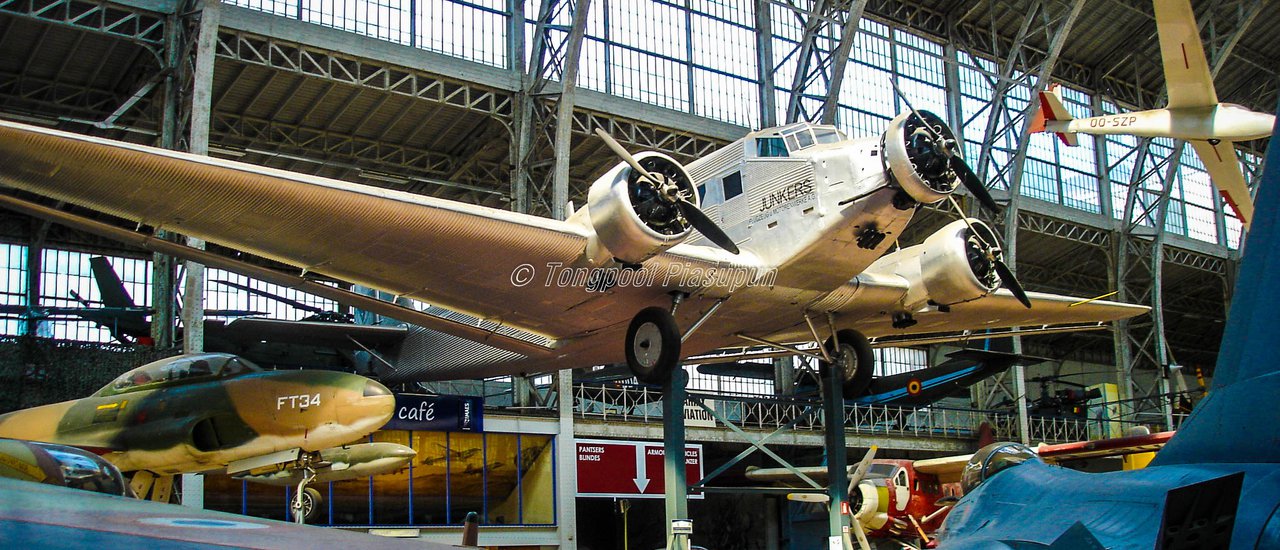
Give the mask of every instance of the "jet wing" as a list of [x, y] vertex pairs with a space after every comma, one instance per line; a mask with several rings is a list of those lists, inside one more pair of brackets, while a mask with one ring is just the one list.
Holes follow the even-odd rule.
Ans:
[[[633, 313], [649, 305], [670, 304], [665, 285], [635, 285], [594, 292], [580, 284], [562, 284], [555, 266], [567, 265], [582, 255], [592, 231], [582, 225], [262, 167], [0, 121], [0, 183], [145, 224], [214, 242], [300, 268], [428, 303], [550, 340], [584, 335], [594, 330], [627, 323]], [[645, 264], [661, 274], [671, 266], [712, 266], [729, 254], [716, 250], [699, 259], [665, 253]], [[710, 247], [684, 246], [695, 255]]]
[[1169, 108], [1209, 106], [1218, 104], [1218, 100], [1192, 8], [1188, 0], [1155, 0], [1154, 8], [1166, 82]]
[[[1077, 326], [1119, 320], [1146, 313], [1150, 307], [1102, 300], [1083, 301], [1078, 298], [1035, 292], [1026, 293], [1033, 307], [1027, 309], [1008, 290], [1000, 289], [993, 293], [973, 301], [911, 314], [916, 324], [902, 328], [893, 327], [892, 308], [887, 308], [885, 303], [874, 300], [851, 300], [837, 311], [838, 318], [853, 320], [848, 326], [879, 342], [883, 340], [903, 342], [913, 336], [938, 335], [930, 339], [931, 343], [981, 338], [987, 329], [1006, 329], [1014, 327], [1051, 330], [1059, 326]], [[861, 290], [876, 290], [905, 292], [906, 281], [882, 277], [858, 278]], [[886, 286], [890, 288], [874, 289], [869, 287]]]
[[1220, 141], [1216, 144], [1212, 144], [1207, 141], [1188, 140], [1205, 166], [1214, 186], [1218, 189], [1224, 200], [1234, 211], [1248, 229], [1253, 215], [1253, 201], [1244, 178], [1240, 162], [1235, 153], [1234, 143], [1229, 141]]

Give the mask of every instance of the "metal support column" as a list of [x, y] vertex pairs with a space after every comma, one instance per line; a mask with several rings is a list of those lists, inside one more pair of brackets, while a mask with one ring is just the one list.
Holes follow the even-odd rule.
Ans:
[[1164, 315], [1162, 298], [1163, 246], [1166, 233], [1168, 205], [1182, 155], [1186, 142], [1179, 140], [1174, 147], [1166, 170], [1163, 189], [1157, 211], [1155, 236], [1150, 259], [1152, 265], [1151, 270], [1153, 283], [1151, 301], [1154, 326], [1156, 362], [1159, 369], [1161, 402], [1166, 429], [1174, 429], [1170, 375], [1170, 356], [1164, 329]]
[[576, 536], [577, 449], [574, 433], [574, 412], [575, 400], [572, 382], [572, 369], [560, 369], [556, 375], [556, 385], [558, 393], [558, 405], [559, 423], [556, 441], [556, 491], [557, 531], [559, 535], [560, 550], [573, 550], [577, 549]]
[[775, 61], [773, 55], [773, 36], [771, 12], [772, 2], [768, 0], [757, 0], [755, 8], [758, 71], [760, 102], [760, 127], [769, 127], [777, 125], [777, 92], [774, 77], [776, 70]]
[[[1005, 262], [1016, 274], [1017, 236], [1017, 214], [1020, 201], [1020, 186], [1029, 143], [1032, 118], [1030, 114], [1036, 105], [1032, 104], [1022, 114], [1022, 125], [1016, 153], [1008, 169], [1009, 179], [1009, 202], [1004, 213]], [[1036, 81], [1030, 92], [1031, 97], [1035, 97], [1046, 88], [1055, 65], [1068, 36], [1084, 5], [1084, 0], [1075, 0], [1067, 13], [1054, 17], [1058, 26], [1054, 28], [1049, 50], [1040, 65]], [[1028, 406], [1025, 378], [1025, 365], [1015, 365], [1012, 370], [1018, 407], [1020, 440], [1025, 444], [1030, 444], [1030, 424], [1027, 410]], [[1022, 353], [1021, 339], [1015, 336], [1012, 340], [1012, 352], [1016, 354]], [[999, 104], [1006, 103], [1002, 97]]]
[[824, 436], [827, 457], [829, 506], [828, 511], [829, 537], [841, 540], [841, 546], [848, 535], [849, 526], [846, 520], [847, 516], [842, 513], [847, 497], [847, 451], [845, 437], [844, 419], [845, 405], [842, 389], [841, 369], [829, 368], [823, 382]]
[[[188, 152], [200, 155], [208, 155], [213, 79], [217, 33], [220, 23], [220, 0], [204, 0], [197, 15], [199, 21], [195, 28], [195, 34], [188, 43], [193, 44], [191, 76]], [[183, 317], [184, 330], [183, 349], [185, 353], [202, 352], [204, 347], [204, 265], [187, 261], [184, 280]], [[199, 249], [204, 249], [204, 240], [187, 237], [187, 245]]]
[[25, 286], [24, 304], [28, 310], [21, 334], [29, 336], [39, 336], [39, 328], [41, 321], [41, 316], [35, 315], [34, 308], [40, 305], [40, 301], [44, 244], [51, 221], [33, 219], [32, 223], [33, 231], [26, 253]]
[[672, 373], [669, 381], [662, 388], [662, 402], [664, 437], [664, 468], [665, 484], [666, 532], [667, 550], [689, 550], [689, 535], [676, 533], [677, 522], [689, 520], [688, 508], [686, 471], [684, 455], [685, 447], [684, 405], [686, 398], [687, 372], [681, 367], [677, 367]]

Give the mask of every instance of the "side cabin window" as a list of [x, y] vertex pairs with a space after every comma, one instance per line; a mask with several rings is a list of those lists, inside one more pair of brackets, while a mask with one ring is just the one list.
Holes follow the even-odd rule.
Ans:
[[726, 175], [723, 179], [724, 196], [726, 201], [742, 194], [743, 190], [741, 176], [741, 172], [733, 172], [733, 173]]
[[789, 157], [788, 152], [785, 144], [783, 138], [779, 137], [756, 138], [757, 150], [757, 156], [762, 158], [769, 157]]

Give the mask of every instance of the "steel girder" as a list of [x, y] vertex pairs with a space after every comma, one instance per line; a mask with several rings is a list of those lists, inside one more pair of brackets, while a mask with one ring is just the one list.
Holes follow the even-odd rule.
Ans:
[[[513, 120], [511, 155], [512, 205], [514, 211], [539, 213], [564, 220], [569, 194], [569, 170], [572, 124], [559, 124], [573, 117], [578, 66], [591, 0], [541, 0], [537, 17], [528, 69], [521, 72], [521, 89], [518, 93]], [[542, 161], [534, 156], [548, 149], [552, 155], [551, 170], [546, 170]], [[523, 9], [518, 7], [513, 13], [512, 22], [523, 33]], [[523, 63], [523, 43], [519, 54], [511, 57]]]
[[[786, 122], [806, 121], [834, 124], [837, 112], [837, 104], [857, 29], [868, 0], [818, 0], [806, 8], [793, 1], [781, 3], [757, 2], [757, 10], [769, 10], [772, 4], [790, 11], [798, 19], [803, 20], [803, 33], [800, 40], [790, 52], [783, 56], [783, 64], [776, 66], [771, 58], [765, 66], [769, 71], [768, 80], [775, 83], [778, 71], [787, 63], [794, 60], [795, 64], [785, 118]], [[770, 37], [774, 34], [771, 28], [763, 28], [759, 31]], [[773, 88], [762, 88], [763, 94], [773, 94]]]

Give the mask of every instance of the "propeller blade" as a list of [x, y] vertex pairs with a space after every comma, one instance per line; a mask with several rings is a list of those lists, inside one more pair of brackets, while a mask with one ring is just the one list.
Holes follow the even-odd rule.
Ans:
[[851, 494], [854, 489], [866, 474], [871, 464], [878, 449], [878, 446], [872, 445], [862, 459], [858, 464], [849, 477], [849, 485], [846, 491]]
[[695, 205], [681, 196], [678, 203], [681, 212], [694, 228], [717, 245], [735, 255], [740, 253], [739, 247], [725, 234], [721, 228]]
[[1026, 308], [1030, 309], [1032, 306], [1028, 298], [1026, 293], [1012, 272], [1002, 260], [996, 259], [994, 263], [995, 268], [1003, 284]]
[[860, 550], [872, 550], [872, 549], [866, 536], [865, 531], [860, 522], [856, 520], [851, 522], [852, 526], [852, 530], [855, 535]]
[[639, 164], [637, 160], [610, 135], [601, 128], [596, 128], [595, 133], [603, 140], [609, 148], [642, 176], [652, 182], [660, 182], [660, 180]]
[[891, 84], [896, 95], [902, 100], [924, 128], [933, 140], [938, 140], [942, 138], [929, 124], [919, 111], [918, 112], [899, 88], [895, 79], [890, 78]]
[[957, 173], [966, 189], [985, 207], [994, 212], [1000, 212], [1000, 207], [993, 199], [985, 185], [981, 180], [959, 156], [954, 155], [950, 157], [950, 168]]

